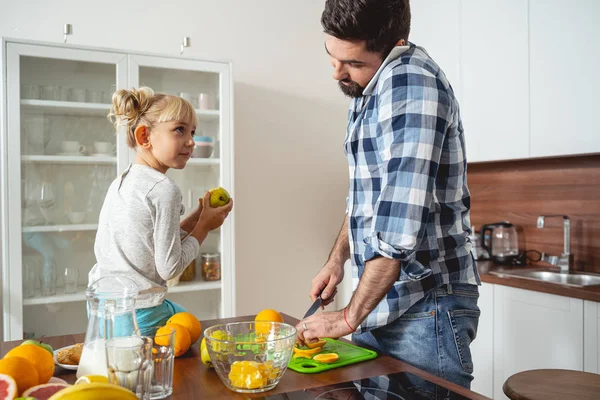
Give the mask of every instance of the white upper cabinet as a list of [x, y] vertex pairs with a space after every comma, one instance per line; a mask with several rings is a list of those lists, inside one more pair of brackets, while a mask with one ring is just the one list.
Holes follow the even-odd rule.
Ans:
[[[522, 0], [484, 1], [476, 0], [462, 0], [460, 4], [460, 65], [461, 87], [458, 89], [467, 150], [468, 161], [486, 161], [525, 158], [529, 156], [529, 110], [527, 2]], [[439, 40], [453, 41], [449, 36], [442, 36]]]
[[444, 71], [458, 98], [460, 101], [460, 90], [459, 35], [459, 0], [419, 0], [411, 2], [412, 23], [409, 40], [415, 44], [424, 48]]
[[600, 78], [598, 71], [600, 60], [600, 47], [598, 43], [600, 36], [600, 2], [596, 0], [576, 0], [568, 2], [557, 0], [530, 0], [530, 61], [531, 115], [531, 157], [537, 157], [600, 152], [600, 133], [597, 123], [597, 116], [599, 108]]

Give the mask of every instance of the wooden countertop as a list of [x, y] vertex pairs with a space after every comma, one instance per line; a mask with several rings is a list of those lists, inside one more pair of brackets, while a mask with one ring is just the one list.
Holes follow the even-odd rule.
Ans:
[[515, 277], [499, 276], [489, 273], [493, 271], [499, 272], [508, 271], [512, 269], [524, 269], [528, 268], [535, 269], [539, 269], [539, 267], [528, 266], [510, 267], [497, 265], [490, 261], [476, 261], [482, 282], [507, 286], [546, 293], [598, 302], [600, 302], [600, 286], [576, 287], [553, 283]]
[[[183, 356], [176, 359], [174, 372], [173, 395], [168, 399], [177, 400], [206, 398], [211, 399], [241, 399], [256, 398], [337, 384], [382, 375], [404, 372], [409, 372], [456, 392], [470, 399], [490, 399], [420, 370], [396, 359], [382, 355], [373, 360], [343, 367], [316, 374], [303, 374], [288, 370], [275, 389], [265, 393], [255, 395], [234, 393], [224, 386], [213, 369], [206, 367], [201, 361], [198, 342]], [[79, 342], [83, 342], [84, 334], [77, 334], [43, 338], [45, 343], [49, 343], [56, 349]], [[252, 320], [254, 316], [226, 319], [202, 321], [203, 329], [216, 324], [221, 323]], [[57, 366], [55, 375], [71, 383], [76, 379], [74, 371], [65, 370]], [[0, 352], [2, 356], [13, 347], [19, 345], [22, 341], [0, 342]], [[295, 325], [299, 320], [284, 314], [285, 322]]]

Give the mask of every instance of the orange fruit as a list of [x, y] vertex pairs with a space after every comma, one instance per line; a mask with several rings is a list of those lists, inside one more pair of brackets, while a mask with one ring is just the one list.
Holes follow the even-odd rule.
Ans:
[[322, 348], [321, 347], [317, 347], [312, 349], [302, 349], [295, 347], [293, 349], [294, 354], [300, 357], [311, 358], [312, 356], [322, 352]]
[[39, 375], [36, 368], [32, 362], [22, 357], [12, 356], [0, 360], [0, 374], [5, 374], [11, 376], [15, 381], [17, 385], [17, 389], [19, 393], [39, 384]]
[[[165, 325], [165, 327], [170, 327], [176, 330], [175, 337], [174, 353], [175, 357], [177, 357], [182, 355], [188, 350], [191, 345], [191, 340], [189, 332], [184, 326], [174, 323]], [[156, 332], [159, 334], [160, 330]]]
[[305, 343], [306, 345], [309, 349], [313, 349], [318, 347], [322, 348], [328, 342], [324, 341], [326, 340], [320, 339], [319, 340]]
[[170, 336], [175, 330], [175, 338], [174, 338], [176, 341], [176, 332], [175, 327], [171, 327], [166, 325], [162, 327], [161, 327], [156, 331], [154, 339], [154, 343], [160, 346], [166, 346], [166, 347], [170, 346]]
[[339, 358], [338, 354], [334, 353], [325, 353], [323, 354], [318, 354], [313, 357], [313, 360], [323, 363], [325, 363], [329, 364], [337, 361]]
[[[280, 323], [284, 322], [283, 318], [276, 310], [270, 309], [266, 309], [259, 312], [255, 317], [255, 321], [276, 322], [280, 322]], [[262, 324], [258, 322], [256, 324], [255, 330], [257, 334], [268, 334], [270, 329], [270, 324]]]
[[201, 324], [199, 320], [192, 314], [188, 312], [181, 312], [175, 314], [168, 320], [166, 324], [176, 323], [188, 329], [190, 336], [192, 344], [198, 341], [201, 335]]
[[43, 384], [47, 383], [53, 375], [55, 370], [55, 365], [53, 357], [47, 350], [40, 346], [32, 344], [24, 344], [11, 349], [5, 356], [5, 358], [14, 356], [23, 358], [32, 361], [32, 362], [38, 373], [39, 377], [39, 384]]

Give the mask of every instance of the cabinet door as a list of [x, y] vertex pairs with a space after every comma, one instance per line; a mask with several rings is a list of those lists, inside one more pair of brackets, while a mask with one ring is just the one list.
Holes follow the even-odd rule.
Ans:
[[598, 97], [600, 90], [600, 80], [598, 76], [598, 66], [600, 62], [600, 46], [596, 45], [600, 34], [600, 2], [593, 0], [575, 0], [567, 3], [560, 0], [530, 0], [530, 69], [531, 111], [531, 156], [535, 157], [600, 152], [600, 138], [597, 127]]
[[125, 153], [112, 125], [107, 119], [112, 91], [126, 86], [126, 54], [69, 48], [62, 45], [53, 46], [4, 41], [6, 69], [6, 123], [2, 141], [7, 144], [2, 158], [6, 165], [2, 205], [6, 219], [2, 226], [4, 265], [2, 273], [4, 325], [4, 340], [16, 340], [26, 336], [59, 335], [83, 330], [87, 319], [84, 303], [88, 272], [95, 263], [93, 247], [99, 212], [108, 187], [124, 164]]
[[[222, 186], [234, 197], [233, 188], [233, 152], [231, 78], [230, 67], [228, 63], [142, 55], [129, 55], [129, 83], [131, 87], [148, 86], [158, 93], [167, 93], [185, 98], [195, 107], [198, 123], [195, 134], [204, 138], [195, 138], [202, 141], [204, 146], [197, 145], [192, 156], [183, 170], [170, 169], [166, 174], [177, 183], [181, 190], [187, 214], [198, 206], [198, 200], [210, 189]], [[196, 262], [198, 272], [192, 281], [171, 281], [176, 286], [169, 288], [169, 299], [182, 304], [189, 311], [203, 319], [223, 317], [231, 317], [235, 315], [235, 293], [233, 239], [233, 212], [220, 229], [211, 232], [201, 245], [201, 253], [220, 253], [221, 280], [207, 281], [201, 275], [202, 266], [200, 257]], [[135, 155], [131, 152], [132, 162]]]
[[480, 296], [478, 300], [478, 306], [481, 312], [476, 339], [472, 343], [470, 347], [474, 366], [474, 379], [471, 385], [471, 390], [489, 397], [493, 397], [493, 355], [494, 333], [494, 284], [482, 283], [479, 289]]
[[411, 2], [412, 23], [409, 40], [417, 45], [426, 49], [429, 54], [445, 73], [459, 100], [461, 95], [460, 84], [459, 61], [459, 0], [420, 0]]
[[[527, 2], [520, 0], [486, 1], [474, 0], [462, 0], [460, 12], [461, 29], [460, 40], [460, 69], [461, 80], [460, 101], [467, 151], [468, 161], [488, 161], [524, 158], [529, 156], [528, 37]], [[439, 40], [449, 40], [443, 36]]]
[[510, 376], [521, 371], [544, 368], [557, 369], [583, 370], [583, 300], [496, 285], [494, 292], [495, 297], [494, 306], [494, 399], [506, 399], [501, 387]]
[[584, 371], [592, 373], [600, 373], [600, 303], [585, 300], [584, 305]]

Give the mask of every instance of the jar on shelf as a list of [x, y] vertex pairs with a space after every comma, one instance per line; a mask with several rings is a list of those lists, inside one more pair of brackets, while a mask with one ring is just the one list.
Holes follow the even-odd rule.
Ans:
[[191, 281], [195, 280], [196, 274], [196, 260], [194, 259], [186, 268], [180, 277], [180, 281]]
[[202, 265], [202, 276], [204, 280], [209, 281], [215, 281], [221, 279], [221, 270], [220, 253], [201, 253]]

